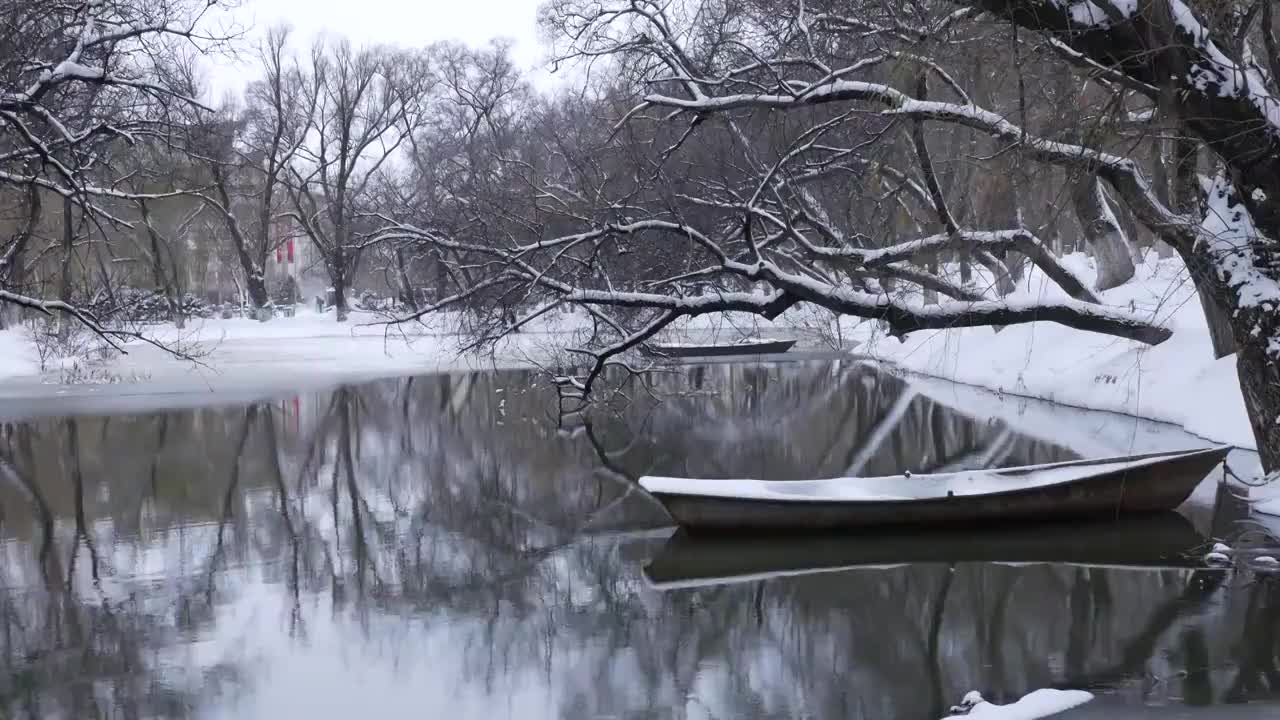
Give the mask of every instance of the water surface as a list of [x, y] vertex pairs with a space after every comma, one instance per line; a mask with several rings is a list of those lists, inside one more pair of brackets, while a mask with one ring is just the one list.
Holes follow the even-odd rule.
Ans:
[[[1087, 552], [1069, 562], [1034, 563], [1038, 550], [1071, 536], [1069, 527], [1026, 528], [996, 538], [978, 555], [958, 539], [863, 542], [851, 568], [848, 543], [735, 548], [710, 568], [753, 572], [658, 589], [644, 573], [681, 550], [658, 507], [634, 486], [640, 474], [783, 479], [1017, 465], [1197, 444], [1193, 437], [1150, 423], [967, 395], [964, 391], [886, 374], [859, 362], [689, 367], [625, 383], [609, 405], [585, 418], [560, 418], [554, 391], [530, 373], [472, 373], [386, 381], [231, 407], [103, 417], [46, 418], [4, 425], [0, 438], [0, 717], [453, 718], [934, 718], [971, 688], [1004, 702], [1040, 687], [1084, 687], [1099, 695], [1094, 703], [1062, 717], [1274, 717], [1280, 708], [1280, 579], [1250, 569], [1210, 570], [1187, 556], [1174, 563], [1152, 530], [1119, 535], [1124, 554]], [[1223, 537], [1249, 549], [1280, 545], [1266, 526], [1211, 481], [1170, 530], [1180, 538]]]

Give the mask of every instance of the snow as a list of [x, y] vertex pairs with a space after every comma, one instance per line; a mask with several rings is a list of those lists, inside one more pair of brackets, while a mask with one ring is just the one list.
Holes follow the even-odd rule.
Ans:
[[844, 478], [798, 481], [770, 481], [735, 479], [713, 480], [650, 476], [642, 477], [639, 482], [642, 488], [651, 493], [797, 502], [897, 502], [983, 495], [1068, 483], [1101, 473], [1143, 467], [1169, 459], [1167, 453], [1134, 460], [1119, 460], [1111, 462], [1075, 461], [1039, 466], [1030, 475], [1027, 468], [1011, 468], [1000, 470], [981, 470], [942, 474], [927, 474], [865, 478]]
[[[1111, 411], [1176, 424], [1203, 438], [1253, 450], [1256, 444], [1241, 395], [1234, 356], [1214, 360], [1208, 328], [1195, 290], [1179, 258], [1156, 258], [1154, 252], [1137, 265], [1135, 278], [1125, 285], [1102, 293], [1104, 302], [1114, 307], [1133, 308], [1174, 330], [1172, 338], [1156, 346], [1075, 330], [1051, 323], [1033, 323], [996, 329], [979, 327], [910, 333], [903, 342], [879, 332], [873, 323], [864, 323], [846, 331], [860, 342], [858, 353], [922, 374], [988, 388], [1003, 394], [1022, 395], [1095, 410]], [[1019, 302], [1065, 298], [1065, 293], [1036, 269], [1032, 269], [1009, 300]], [[1062, 262], [1091, 283], [1097, 273], [1090, 259], [1080, 253], [1064, 257]]]
[[1252, 507], [1257, 512], [1269, 515], [1280, 516], [1280, 497], [1269, 498], [1253, 503]]
[[18, 329], [0, 330], [0, 381], [6, 378], [35, 375], [39, 372], [39, 365], [34, 348], [24, 330]]
[[104, 75], [102, 71], [98, 69], [88, 67], [80, 63], [69, 60], [64, 60], [55, 67], [52, 73], [54, 77], [67, 77], [90, 81], [102, 79]]
[[381, 318], [354, 310], [348, 323], [337, 323], [331, 311], [321, 314], [301, 308], [293, 318], [279, 317], [264, 323], [246, 318], [191, 320], [184, 330], [160, 324], [145, 329], [147, 336], [197, 354], [198, 364], [178, 359], [159, 348], [137, 341], [126, 344], [126, 353], [92, 368], [94, 374], [66, 385], [60, 359], [49, 359], [49, 372], [41, 374], [35, 351], [23, 330], [0, 331], [0, 416], [38, 414], [61, 411], [94, 412], [221, 402], [247, 402], [284, 391], [326, 387], [342, 382], [431, 372], [526, 367], [544, 363], [555, 364], [564, 357], [560, 349], [574, 340], [573, 332], [583, 320], [575, 316], [547, 317], [498, 345], [492, 352], [465, 353], [460, 350], [469, 337], [454, 332], [455, 315], [431, 319], [429, 325], [408, 324], [390, 328], [372, 324]]
[[664, 348], [699, 348], [713, 346], [721, 346], [749, 348], [755, 346], [768, 344], [775, 341], [759, 338], [748, 338], [722, 343], [717, 343], [669, 342], [663, 341], [655, 344]]
[[1203, 227], [1218, 265], [1219, 275], [1237, 295], [1240, 307], [1280, 306], [1280, 284], [1260, 271], [1250, 244], [1258, 235], [1248, 212], [1238, 199], [1232, 204], [1233, 185], [1224, 175], [1218, 174], [1208, 190], [1208, 208]]
[[[1187, 79], [1193, 87], [1202, 92], [1214, 91], [1220, 97], [1246, 99], [1269, 124], [1273, 133], [1280, 134], [1280, 101], [1268, 91], [1264, 78], [1254, 66], [1238, 64], [1226, 55], [1213, 41], [1210, 33], [1197, 19], [1193, 10], [1184, 0], [1169, 0], [1169, 9], [1175, 25], [1190, 38], [1190, 43], [1199, 50], [1198, 57], [1189, 69]], [[1100, 28], [1111, 27], [1114, 17], [1132, 18], [1137, 12], [1137, 0], [1054, 0], [1055, 4], [1065, 11], [1074, 24]]]
[[1189, 72], [1189, 78], [1197, 89], [1203, 91], [1216, 84], [1219, 97], [1246, 97], [1269, 123], [1273, 133], [1280, 132], [1280, 103], [1268, 92], [1266, 83], [1255, 68], [1242, 68], [1224, 54], [1212, 41], [1209, 31], [1200, 24], [1191, 8], [1181, 0], [1169, 0], [1174, 22], [1189, 35], [1202, 54], [1202, 59], [1193, 64]]
[[998, 705], [985, 701], [975, 690], [964, 697], [964, 706], [971, 708], [966, 714], [951, 715], [947, 718], [958, 717], [982, 720], [1036, 720], [1058, 714], [1091, 701], [1094, 696], [1086, 691], [1074, 690], [1040, 689], [1027, 694], [1016, 702], [1008, 705]]
[[1065, 6], [1073, 22], [1084, 25], [1104, 27], [1111, 24], [1106, 11], [1090, 0], [1074, 0]]

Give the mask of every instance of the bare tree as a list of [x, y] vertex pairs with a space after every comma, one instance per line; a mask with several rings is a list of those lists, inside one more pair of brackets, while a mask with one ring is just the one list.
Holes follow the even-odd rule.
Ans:
[[[414, 316], [496, 291], [519, 300], [523, 316], [503, 323], [502, 333], [563, 304], [577, 306], [593, 317], [596, 331], [583, 349], [595, 364], [580, 389], [588, 390], [604, 364], [683, 317], [732, 310], [774, 317], [801, 302], [887, 323], [895, 331], [1047, 321], [1157, 344], [1171, 334], [1140, 313], [1103, 306], [1098, 295], [1062, 265], [1034, 231], [1055, 223], [1022, 201], [997, 224], [979, 215], [954, 158], [935, 158], [936, 134], [950, 146], [971, 147], [970, 165], [1010, 155], [1052, 214], [1055, 195], [1069, 200], [1100, 266], [1098, 287], [1106, 290], [1133, 277], [1132, 237], [1139, 227], [1180, 254], [1202, 294], [1224, 310], [1239, 349], [1242, 386], [1267, 467], [1280, 467], [1280, 328], [1274, 316], [1280, 300], [1274, 237], [1280, 236], [1280, 135], [1275, 22], [1270, 3], [1243, 3], [1202, 23], [1184, 1], [939, 0], [764, 3], [742, 2], [564, 2], [547, 6], [543, 17], [568, 44], [561, 57], [606, 67], [615, 84], [591, 107], [602, 114], [620, 97], [637, 96], [604, 144], [574, 148], [542, 166], [519, 165], [516, 148], [503, 149], [508, 187], [530, 186], [537, 202], [484, 241], [459, 227], [395, 217], [377, 238], [432, 248], [473, 278]], [[1203, 196], [1195, 165], [1179, 168], [1175, 192], [1198, 197], [1172, 207], [1143, 171], [1149, 124], [1155, 118], [1201, 141], [1221, 171]], [[953, 72], [974, 42], [994, 39], [1012, 48], [1000, 58], [1016, 64], [1017, 80], [1008, 91], [993, 92], [983, 73]], [[1071, 300], [1006, 301], [1010, 272], [998, 257], [1028, 256]], [[1031, 67], [1063, 79], [1067, 92], [1033, 94], [1022, 75]], [[911, 238], [880, 232], [900, 210], [911, 220], [894, 233], [935, 226]], [[1072, 87], [1088, 89], [1088, 116], [1073, 109]], [[983, 267], [991, 288], [977, 286], [970, 259]], [[651, 266], [639, 270], [628, 259], [639, 247]], [[959, 78], [982, 79], [972, 93]]]
[[246, 107], [242, 110], [229, 101], [218, 115], [192, 122], [187, 151], [201, 160], [207, 172], [208, 188], [197, 194], [220, 215], [245, 282], [245, 289], [258, 319], [269, 320], [271, 298], [264, 271], [269, 255], [282, 240], [279, 220], [287, 211], [282, 196], [286, 170], [306, 141], [319, 91], [316, 76], [307, 74], [291, 53], [289, 44], [290, 28], [282, 26], [270, 29], [255, 50], [264, 77], [250, 85], [246, 91]]
[[[923, 55], [880, 49], [866, 40], [840, 46], [842, 37], [866, 34], [863, 20], [809, 17], [803, 3], [786, 13], [734, 3], [689, 5], [637, 2], [557, 6], [551, 11], [573, 42], [572, 56], [610, 58], [647, 90], [604, 146], [573, 149], [558, 166], [534, 178], [541, 207], [558, 215], [563, 222], [536, 224], [504, 244], [474, 242], [435, 228], [400, 222], [385, 228], [383, 240], [414, 238], [450, 253], [482, 257], [494, 272], [428, 310], [496, 287], [518, 287], [529, 311], [510, 328], [565, 302], [582, 307], [595, 319], [594, 369], [583, 385], [588, 390], [603, 364], [685, 316], [736, 310], [772, 318], [800, 303], [813, 303], [837, 313], [884, 320], [898, 333], [929, 328], [1051, 321], [1155, 344], [1170, 334], [1133, 313], [1098, 305], [1098, 296], [1059, 262], [1027, 227], [966, 228], [933, 158], [926, 125], [940, 121], [1024, 145], [1040, 160], [1064, 160], [1097, 151], [1033, 136], [994, 112], [979, 109], [946, 71]], [[999, 293], [1009, 292], [1007, 268], [992, 255], [1014, 250], [1030, 258], [1073, 299], [1029, 304], [996, 299], [939, 271], [938, 256], [969, 256], [987, 268]], [[872, 236], [867, 219], [904, 205], [916, 226], [938, 226], [937, 234], [911, 238]], [[916, 43], [916, 38], [945, 39], [968, 13], [936, 16], [927, 27], [873, 31], [876, 41]], [[912, 91], [847, 77], [907, 67]], [[840, 189], [857, 193], [857, 204], [841, 204], [825, 188], [843, 176], [854, 180]], [[874, 195], [869, 184], [856, 182], [874, 173], [894, 186], [887, 196]], [[925, 99], [930, 75], [958, 102]], [[651, 263], [642, 272], [627, 259], [640, 246]], [[921, 292], [945, 295], [950, 300], [933, 306], [921, 302]], [[880, 111], [840, 106], [861, 101], [880, 104]], [[892, 294], [886, 285], [910, 283]], [[866, 51], [847, 65], [849, 52]]]
[[361, 223], [362, 202], [374, 179], [413, 130], [420, 116], [422, 75], [419, 55], [381, 47], [356, 49], [345, 40], [317, 42], [311, 53], [311, 68], [318, 90], [307, 142], [300, 146], [289, 165], [288, 191], [292, 204], [290, 216], [299, 224], [323, 258], [334, 290], [337, 320], [346, 321], [349, 285], [368, 241]]

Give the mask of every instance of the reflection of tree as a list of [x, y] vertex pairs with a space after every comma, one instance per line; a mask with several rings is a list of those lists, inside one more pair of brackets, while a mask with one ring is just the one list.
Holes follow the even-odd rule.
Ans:
[[628, 476], [655, 474], [709, 477], [752, 477], [786, 479], [940, 471], [1074, 459], [1072, 451], [1019, 434], [1003, 423], [972, 418], [916, 392], [906, 380], [882, 373], [866, 363], [798, 364], [784, 372], [776, 368], [725, 364], [696, 368], [693, 385], [701, 385], [705, 392], [691, 393], [688, 376], [667, 374], [648, 380], [661, 393], [654, 400], [641, 392], [629, 392], [632, 401], [621, 414], [600, 416], [594, 422], [598, 444], [610, 448], [611, 463]]
[[1226, 692], [1227, 702], [1254, 702], [1266, 699], [1275, 700], [1280, 698], [1280, 583], [1280, 576], [1264, 575], [1255, 579], [1246, 592], [1248, 599], [1244, 614], [1237, 675]]
[[[19, 592], [0, 593], [0, 635], [3, 639], [4, 676], [0, 679], [0, 711], [10, 711], [34, 718], [50, 716], [101, 717], [113, 714], [104, 707], [98, 689], [104, 683], [113, 688], [111, 703], [125, 717], [180, 714], [191, 703], [153, 680], [145, 667], [150, 643], [155, 640], [148, 615], [137, 598], [110, 598], [98, 585], [100, 566], [91, 527], [87, 519], [85, 481], [78, 457], [80, 432], [76, 420], [63, 424], [70, 461], [69, 473], [73, 524], [70, 540], [58, 537], [59, 520], [42, 485], [34, 481], [31, 469], [34, 458], [31, 429], [20, 426], [0, 443], [0, 474], [8, 484], [17, 486], [27, 496], [39, 543], [34, 555], [42, 583]], [[92, 587], [84, 588], [76, 567], [82, 545], [89, 556]], [[9, 588], [32, 568], [5, 564], [0, 581]]]
[[[528, 709], [531, 717], [930, 717], [965, 690], [979, 687], [995, 699], [1079, 678], [1112, 682], [1118, 692], [1160, 655], [1188, 672], [1164, 689], [1217, 703], [1228, 688], [1206, 688], [1191, 664], [1241, 662], [1240, 695], [1255, 698], [1274, 688], [1275, 623], [1236, 658], [1220, 611], [1191, 573], [984, 565], [915, 565], [662, 593], [646, 589], [636, 571], [654, 540], [582, 535], [583, 528], [645, 526], [656, 517], [634, 490], [639, 473], [665, 469], [795, 476], [820, 459], [824, 475], [860, 464], [868, 471], [1054, 460], [1072, 456], [1068, 451], [956, 413], [860, 366], [796, 366], [790, 369], [712, 367], [648, 380], [661, 402], [640, 391], [590, 418], [578, 433], [556, 427], [554, 394], [520, 374], [470, 374], [381, 382], [304, 398], [296, 425], [271, 404], [146, 416], [35, 423], [10, 429], [0, 445], [0, 538], [21, 562], [0, 567], [0, 643], [4, 643], [0, 711], [15, 714], [181, 716], [220, 701], [220, 683], [249, 696], [258, 673], [237, 653], [205, 659], [192, 680], [175, 679], [158, 658], [229, 630], [226, 608], [238, 602], [279, 599], [278, 633], [290, 644], [312, 639], [328, 624], [347, 624], [372, 660], [390, 643], [418, 652], [420, 636], [445, 625], [458, 683], [496, 694], [516, 675], [554, 687], [558, 706]], [[1217, 587], [1219, 595], [1252, 598], [1242, 612], [1259, 628], [1277, 600], [1256, 587]]]

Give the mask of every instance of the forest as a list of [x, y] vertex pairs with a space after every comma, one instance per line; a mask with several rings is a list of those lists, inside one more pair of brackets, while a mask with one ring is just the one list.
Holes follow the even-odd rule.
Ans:
[[[1179, 258], [1200, 296], [1218, 358], [1235, 354], [1245, 403], [1265, 468], [1280, 469], [1280, 44], [1273, 3], [1262, 0], [550, 0], [538, 13], [551, 65], [564, 80], [539, 88], [502, 41], [489, 45], [357, 46], [339, 36], [300, 38], [283, 26], [250, 33], [218, 23], [221, 5], [203, 0], [1, 0], [0, 318], [55, 336], [82, 327], [107, 344], [147, 339], [151, 323], [182, 323], [207, 304], [230, 304], [267, 322], [280, 306], [326, 292], [341, 322], [361, 291], [386, 299], [387, 322], [408, 323], [433, 313], [457, 313], [480, 343], [501, 338], [551, 312], [579, 312], [592, 329], [579, 351], [589, 370], [573, 386], [587, 394], [602, 369], [674, 323], [696, 315], [736, 311], [771, 319], [801, 305], [882, 324], [897, 336], [928, 329], [1052, 322], [1150, 346], [1167, 341], [1172, 331], [1138, 309], [1105, 304], [1100, 293], [1128, 282], [1147, 253]], [[207, 58], [237, 57], [253, 79], [242, 94], [210, 99]], [[1037, 302], [1009, 298], [1018, 282], [1034, 269], [1060, 287], [1067, 299]], [[317, 285], [301, 288], [272, 267], [296, 245]], [[1087, 283], [1062, 258], [1087, 253], [1099, 270]]]

